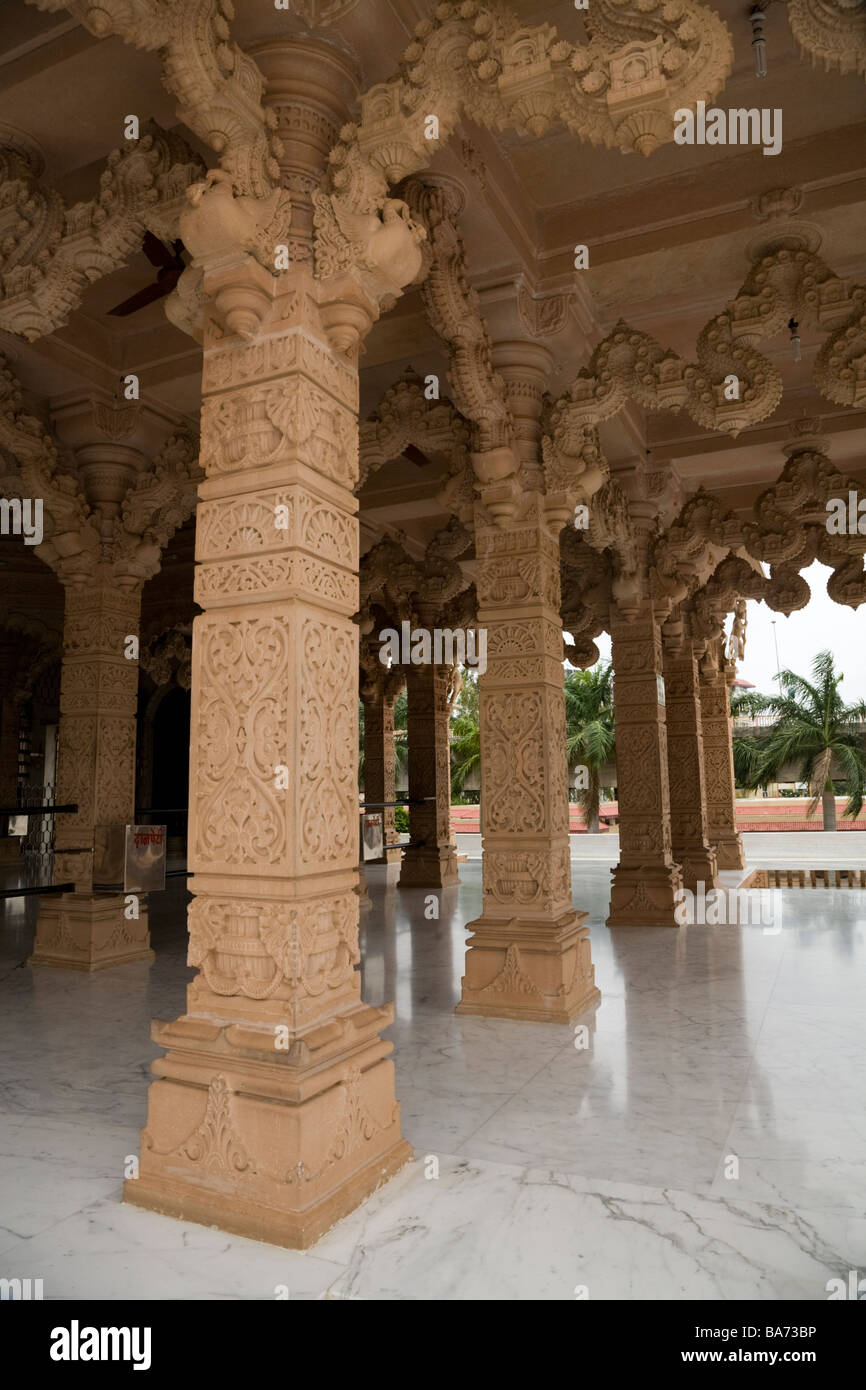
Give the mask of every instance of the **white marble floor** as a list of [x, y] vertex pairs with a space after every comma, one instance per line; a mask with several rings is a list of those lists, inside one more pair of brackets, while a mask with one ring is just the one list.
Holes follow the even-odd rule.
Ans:
[[[136, 1153], [151, 1059], [149, 1019], [181, 1013], [186, 980], [183, 893], [175, 884], [152, 917], [157, 962], [87, 976], [26, 968], [35, 904], [7, 900], [0, 935], [0, 1276], [43, 1278], [46, 1298], [269, 1299], [286, 1289], [291, 1298], [422, 1299], [594, 1299], [826, 1299], [826, 1280], [866, 1269], [866, 1069], [863, 1065], [866, 893], [848, 890], [783, 890], [783, 931], [772, 935], [757, 927], [689, 927], [674, 931], [605, 929], [608, 870], [604, 863], [575, 862], [575, 900], [590, 912], [594, 961], [604, 1001], [587, 1022], [589, 1046], [577, 1049], [567, 1027], [455, 1017], [467, 922], [480, 910], [480, 863], [462, 864], [462, 885], [443, 894], [439, 921], [423, 918], [423, 892], [398, 891], [379, 868], [368, 873], [373, 909], [364, 915], [365, 998], [397, 1001], [393, 1036], [405, 1131], [417, 1159], [307, 1253], [288, 1252], [120, 1205], [124, 1159]], [[845, 834], [846, 863], [860, 838]]]

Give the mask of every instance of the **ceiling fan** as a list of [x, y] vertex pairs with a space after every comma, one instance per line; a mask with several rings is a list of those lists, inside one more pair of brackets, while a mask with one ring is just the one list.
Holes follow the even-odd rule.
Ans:
[[404, 450], [402, 456], [411, 462], [417, 467], [424, 467], [431, 462], [427, 455], [414, 445], [409, 443]]
[[173, 290], [186, 267], [183, 244], [179, 239], [167, 245], [150, 232], [146, 230], [142, 244], [142, 251], [157, 270], [156, 280], [123, 301], [107, 312], [112, 316], [125, 317], [169, 295]]

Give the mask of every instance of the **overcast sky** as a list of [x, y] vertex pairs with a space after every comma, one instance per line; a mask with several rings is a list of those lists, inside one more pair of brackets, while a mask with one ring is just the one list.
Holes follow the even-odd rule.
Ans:
[[[818, 652], [828, 648], [834, 653], [837, 669], [845, 674], [839, 693], [847, 703], [866, 698], [866, 605], [854, 610], [833, 602], [826, 593], [826, 581], [832, 570], [816, 562], [802, 573], [811, 590], [812, 596], [806, 608], [787, 617], [774, 613], [762, 602], [748, 601], [748, 625], [745, 656], [739, 667], [739, 674], [763, 693], [772, 694], [777, 687], [773, 618], [781, 669], [790, 668], [810, 679], [813, 660]], [[610, 661], [610, 638], [604, 633], [596, 641], [603, 661]], [[726, 628], [730, 631], [731, 617]]]

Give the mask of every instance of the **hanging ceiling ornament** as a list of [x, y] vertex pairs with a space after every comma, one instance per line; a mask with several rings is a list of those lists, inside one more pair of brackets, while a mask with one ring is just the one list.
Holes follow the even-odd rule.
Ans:
[[766, 17], [765, 7], [761, 5], [756, 5], [749, 11], [749, 20], [753, 34], [751, 42], [753, 51], [756, 77], [762, 78], [767, 76], [767, 48], [763, 30]]

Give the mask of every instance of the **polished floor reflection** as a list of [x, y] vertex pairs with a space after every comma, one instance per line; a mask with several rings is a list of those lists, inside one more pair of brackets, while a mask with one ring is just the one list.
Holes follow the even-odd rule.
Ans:
[[396, 1000], [395, 1047], [404, 1128], [417, 1160], [306, 1254], [295, 1254], [119, 1205], [124, 1162], [136, 1153], [150, 1063], [149, 1019], [180, 1014], [186, 980], [183, 893], [176, 887], [157, 901], [152, 916], [155, 963], [84, 975], [26, 968], [35, 904], [7, 901], [0, 945], [3, 1034], [0, 1086], [0, 1276], [43, 1277], [46, 1297], [271, 1298], [284, 1285], [291, 1297], [572, 1299], [585, 1289], [590, 1298], [826, 1298], [826, 1280], [866, 1266], [866, 1069], [862, 1066], [866, 952], [866, 892], [783, 890], [781, 928], [692, 926], [675, 931], [605, 929], [608, 866], [588, 858], [575, 862], [575, 900], [591, 913], [593, 957], [604, 1001], [576, 1035], [571, 1028], [455, 1016], [468, 921], [481, 910], [480, 863], [461, 864], [461, 886], [441, 892], [438, 921], [425, 916], [425, 892], [396, 888], [394, 869], [368, 871], [372, 910], [363, 915], [364, 989], [369, 1002]]

